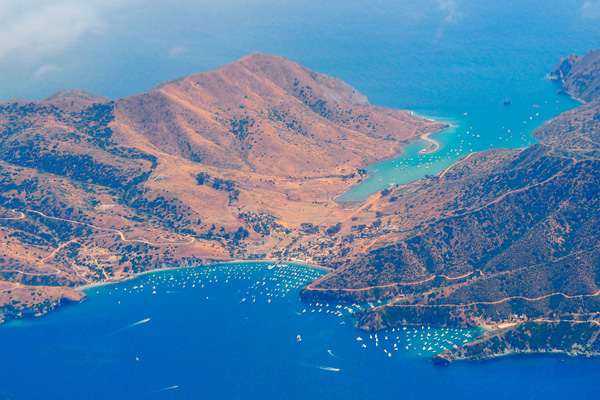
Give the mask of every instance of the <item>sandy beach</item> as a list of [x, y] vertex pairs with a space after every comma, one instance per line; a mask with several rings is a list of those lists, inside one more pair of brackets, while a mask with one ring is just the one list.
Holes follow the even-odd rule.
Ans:
[[109, 285], [132, 280], [144, 275], [160, 272], [190, 268], [214, 266], [221, 266], [230, 264], [247, 263], [257, 263], [288, 264], [303, 266], [311, 268], [323, 270], [327, 272], [333, 271], [333, 269], [325, 266], [301, 261], [291, 260], [283, 260], [264, 259], [260, 260], [232, 260], [219, 262], [215, 262], [210, 264], [203, 264], [183, 266], [161, 268], [145, 271], [121, 278], [109, 281], [100, 282], [96, 282], [80, 286], [74, 289], [78, 291], [83, 291], [97, 287]]
[[429, 143], [430, 145], [429, 147], [420, 151], [421, 154], [426, 154], [431, 153], [437, 151], [440, 147], [440, 143], [429, 137], [433, 132], [432, 133], [428, 133], [421, 136], [420, 139]]

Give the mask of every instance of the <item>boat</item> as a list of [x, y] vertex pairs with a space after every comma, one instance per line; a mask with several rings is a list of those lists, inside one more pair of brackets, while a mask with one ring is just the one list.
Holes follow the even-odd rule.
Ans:
[[511, 103], [511, 102], [510, 98], [506, 98], [503, 103], [505, 105], [510, 105]]
[[297, 342], [301, 342], [301, 340], [302, 340], [300, 335], [297, 335]]

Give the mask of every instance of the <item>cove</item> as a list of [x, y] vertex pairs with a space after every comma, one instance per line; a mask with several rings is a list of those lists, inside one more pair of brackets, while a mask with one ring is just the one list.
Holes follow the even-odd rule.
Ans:
[[[461, 159], [472, 153], [497, 148], [521, 149], [538, 141], [532, 134], [535, 129], [562, 113], [581, 104], [567, 96], [556, 94], [561, 85], [539, 76], [531, 85], [521, 88], [508, 106], [503, 100], [475, 102], [466, 101], [460, 114], [456, 108], [443, 112], [432, 109], [419, 110], [414, 114], [446, 123], [450, 127], [429, 136], [441, 146], [433, 152], [427, 152], [431, 144], [419, 138], [402, 148], [403, 154], [399, 157], [365, 167], [369, 178], [336, 198], [337, 202], [352, 202], [364, 200], [374, 193], [391, 186], [406, 184], [430, 176], [437, 175]], [[514, 91], [506, 89], [507, 93]]]

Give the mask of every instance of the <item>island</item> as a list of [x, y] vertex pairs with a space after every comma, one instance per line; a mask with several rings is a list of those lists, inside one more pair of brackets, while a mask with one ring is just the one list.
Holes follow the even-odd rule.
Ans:
[[483, 328], [486, 332], [473, 342], [435, 356], [434, 363], [446, 364], [458, 359], [479, 360], [515, 353], [560, 352], [571, 355], [598, 355], [600, 299], [600, 206], [600, 104], [598, 88], [600, 53], [592, 51], [584, 57], [570, 56], [560, 62], [550, 77], [564, 82], [562, 91], [584, 101], [583, 105], [560, 116], [533, 132], [540, 142], [521, 150], [496, 149], [470, 154], [438, 175], [383, 190], [358, 203], [337, 203], [334, 198], [366, 178], [365, 166], [400, 155], [404, 145], [420, 138], [436, 145], [428, 135], [448, 126], [416, 116], [409, 112], [370, 105], [365, 97], [341, 80], [320, 74], [280, 57], [256, 53], [216, 70], [161, 83], [147, 93], [113, 100], [81, 91], [60, 92], [41, 102], [8, 102], [0, 105], [0, 240], [5, 250], [0, 259], [0, 314], [3, 319], [42, 314], [63, 303], [83, 300], [80, 287], [123, 280], [149, 270], [205, 265], [234, 260], [282, 260], [322, 265], [333, 271], [308, 285], [300, 294], [304, 301], [382, 302], [357, 314], [357, 327], [370, 331], [409, 324]]

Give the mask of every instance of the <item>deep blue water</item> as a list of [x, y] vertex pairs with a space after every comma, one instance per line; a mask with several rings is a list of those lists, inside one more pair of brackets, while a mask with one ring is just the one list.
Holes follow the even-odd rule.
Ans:
[[[145, 2], [124, 2], [102, 17], [103, 28], [80, 37], [73, 46], [35, 58], [0, 58], [0, 100], [45, 98], [57, 89], [79, 88], [114, 98], [148, 90], [160, 81], [215, 68], [256, 51], [284, 56], [320, 72], [339, 77], [367, 95], [372, 104], [413, 110], [420, 114], [451, 122], [453, 127], [434, 136], [444, 147], [434, 154], [419, 156], [424, 143], [415, 142], [406, 149], [406, 158], [371, 167], [374, 179], [347, 195], [358, 199], [391, 183], [400, 183], [435, 173], [467, 153], [494, 147], [520, 148], [532, 142], [531, 129], [578, 104], [556, 93], [557, 87], [544, 78], [561, 57], [574, 52], [582, 54], [600, 44], [600, 4], [589, 0], [513, 0], [492, 2], [449, 0], [402, 1], [308, 0], [302, 2], [181, 0], [176, 3], [158, 0]], [[0, 327], [0, 399], [115, 399], [158, 398], [255, 399], [356, 398], [455, 399], [476, 398], [499, 399], [587, 399], [597, 397], [600, 360], [553, 357], [510, 358], [479, 364], [457, 363], [448, 368], [437, 368], [428, 360], [434, 350], [472, 338], [476, 333], [415, 328], [378, 334], [378, 342], [353, 328], [350, 312], [331, 305], [305, 305], [298, 302], [298, 288], [319, 273], [302, 268], [292, 277], [252, 264], [232, 269], [175, 271], [143, 276], [134, 281], [89, 290], [89, 299], [79, 305], [64, 307], [41, 318], [13, 321]], [[505, 97], [513, 99], [510, 106], [501, 105]], [[35, 74], [44, 65], [47, 73]], [[285, 298], [281, 290], [289, 284]]]
[[[597, 379], [600, 359], [566, 359], [562, 357], [535, 357], [513, 358], [478, 364], [457, 363], [447, 368], [436, 367], [429, 360], [433, 347], [457, 345], [476, 336], [473, 331], [416, 327], [378, 332], [377, 339], [352, 327], [352, 315], [347, 306], [339, 307], [333, 304], [302, 304], [298, 299], [299, 286], [321, 275], [320, 271], [294, 266], [269, 269], [266, 264], [232, 264], [224, 266], [160, 272], [142, 276], [134, 280], [88, 290], [89, 298], [79, 305], [68, 306], [41, 318], [13, 321], [0, 328], [0, 399], [191, 399], [356, 399], [363, 398], [450, 399], [480, 398], [495, 399], [533, 399], [595, 398], [600, 394]], [[360, 305], [348, 307], [356, 311]]]

